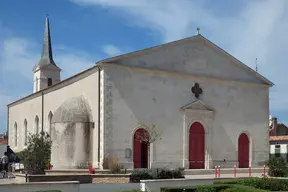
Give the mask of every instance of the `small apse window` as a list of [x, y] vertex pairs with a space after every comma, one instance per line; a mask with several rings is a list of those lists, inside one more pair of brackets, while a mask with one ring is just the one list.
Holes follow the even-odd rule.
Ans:
[[52, 78], [48, 78], [48, 86], [51, 86], [52, 84]]

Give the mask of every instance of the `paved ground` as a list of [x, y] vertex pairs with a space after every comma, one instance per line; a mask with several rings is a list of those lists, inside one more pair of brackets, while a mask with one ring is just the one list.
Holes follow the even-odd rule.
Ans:
[[[139, 189], [140, 185], [141, 184], [135, 183], [130, 183], [126, 184], [81, 184], [80, 187], [80, 192], [115, 192], [123, 190]], [[215, 178], [215, 177], [214, 173], [213, 175], [186, 175], [186, 178], [193, 179], [200, 179], [211, 178]], [[8, 179], [6, 179], [0, 178], [0, 184], [12, 183], [16, 183], [15, 182], [14, 178]], [[234, 178], [234, 175], [232, 174], [222, 174], [221, 173], [220, 178]], [[246, 173], [240, 173], [235, 176], [237, 177], [246, 177], [250, 176]], [[260, 173], [256, 174], [252, 174], [252, 176], [257, 177], [261, 177], [262, 174], [258, 174]], [[199, 184], [202, 184], [201, 181], [202, 180], [199, 180]]]
[[[185, 178], [192, 179], [202, 179], [215, 178], [215, 174], [208, 174], [206, 175], [186, 175]], [[234, 174], [220, 174], [220, 178], [234, 178]], [[243, 177], [241, 178], [245, 177], [249, 177], [249, 174], [247, 173], [240, 173], [235, 175], [237, 176], [235, 177], [241, 177], [239, 178]], [[262, 175], [262, 173], [255, 173], [253, 174], [252, 172], [251, 176], [254, 177], [261, 177]]]

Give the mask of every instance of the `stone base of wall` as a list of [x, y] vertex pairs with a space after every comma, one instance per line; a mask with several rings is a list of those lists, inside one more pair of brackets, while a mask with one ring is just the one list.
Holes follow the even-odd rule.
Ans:
[[[51, 170], [45, 170], [45, 174], [48, 175], [64, 175], [69, 174], [67, 175], [82, 174], [90, 174], [88, 170], [89, 169], [53, 169]], [[109, 174], [110, 170], [97, 170], [96, 168], [96, 174]], [[132, 171], [132, 169], [126, 169], [127, 173], [131, 173]], [[124, 171], [123, 169], [122, 171]]]
[[[27, 182], [31, 183], [36, 182], [47, 182], [66, 181], [78, 181], [81, 183], [92, 183], [92, 179], [91, 175], [85, 174], [87, 175], [83, 175], [77, 174], [75, 175], [27, 175]], [[26, 178], [25, 174], [15, 174], [16, 180], [18, 182], [26, 182]]]
[[[71, 174], [67, 175], [27, 175], [27, 182], [31, 183], [36, 182], [47, 182], [66, 181], [78, 181], [81, 183], [129, 183], [130, 179], [130, 174], [76, 174], [72, 175]], [[20, 183], [24, 183], [26, 182], [26, 178], [25, 174], [15, 174], [16, 180], [16, 182]]]
[[93, 177], [92, 179], [92, 183], [129, 183], [130, 179], [131, 178], [119, 177], [111, 177], [101, 178]]
[[54, 190], [58, 190], [62, 192], [79, 192], [79, 182], [75, 181], [71, 181], [67, 182], [45, 182], [25, 183], [12, 183], [0, 184], [0, 191], [6, 192], [10, 192], [29, 191], [46, 191]]

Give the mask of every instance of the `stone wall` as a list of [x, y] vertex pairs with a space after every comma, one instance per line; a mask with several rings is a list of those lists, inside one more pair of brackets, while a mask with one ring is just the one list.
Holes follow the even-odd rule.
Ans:
[[[238, 69], [230, 68], [225, 68], [223, 64], [217, 63], [225, 60], [219, 59], [219, 55], [207, 52], [207, 58], [211, 65], [214, 64], [219, 67], [218, 73], [218, 78], [213, 77], [209, 77], [210, 68], [205, 77], [170, 72], [158, 70], [152, 70], [142, 67], [125, 67], [126, 62], [122, 62], [122, 66], [114, 64], [107, 64], [104, 69], [106, 77], [105, 84], [110, 87], [105, 94], [105, 113], [108, 124], [105, 125], [105, 140], [106, 146], [105, 151], [108, 151], [111, 155], [119, 157], [123, 165], [128, 168], [133, 168], [133, 132], [138, 128], [138, 122], [146, 124], [155, 124], [162, 133], [161, 140], [155, 142], [151, 150], [151, 156], [152, 166], [157, 167], [188, 167], [188, 138], [190, 125], [197, 120], [204, 126], [205, 130], [206, 149], [205, 154], [205, 168], [213, 168], [213, 166], [225, 161], [231, 163], [226, 167], [233, 167], [238, 162], [238, 138], [241, 133], [246, 133], [250, 141], [250, 165], [255, 166], [260, 162], [267, 160], [269, 155], [268, 129], [269, 109], [269, 86], [261, 84], [254, 77], [245, 75], [237, 81], [226, 80], [220, 77], [221, 71], [230, 77], [232, 75], [238, 76], [242, 74], [236, 66], [230, 65]], [[214, 114], [209, 117], [201, 112], [197, 112], [189, 116], [182, 112], [180, 108], [196, 100], [191, 91], [191, 89], [195, 82], [199, 83], [204, 93], [199, 97], [203, 102], [212, 108]], [[150, 63], [156, 65], [160, 55], [146, 62], [147, 68]], [[125, 158], [125, 149], [130, 149], [132, 152], [132, 156]], [[173, 60], [172, 56], [166, 52], [164, 57], [167, 62], [171, 59]], [[184, 63], [178, 63], [180, 68]], [[204, 60], [199, 55], [199, 60]], [[138, 64], [140, 61], [133, 61]], [[133, 65], [132, 62], [126, 65]], [[177, 53], [182, 54], [181, 50]]]
[[48, 182], [24, 183], [18, 183], [4, 184], [0, 184], [0, 191], [7, 192], [20, 192], [18, 191], [25, 192], [32, 192], [48, 190], [58, 190], [62, 192], [79, 192], [79, 182], [75, 181], [71, 181], [67, 182]]

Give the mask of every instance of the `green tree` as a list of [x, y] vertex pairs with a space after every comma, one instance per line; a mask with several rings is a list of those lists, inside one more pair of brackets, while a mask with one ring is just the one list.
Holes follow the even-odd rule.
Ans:
[[272, 157], [268, 162], [269, 171], [268, 172], [269, 176], [274, 177], [283, 177], [287, 176], [288, 170], [287, 165], [285, 161], [282, 157]]
[[20, 159], [21, 159], [21, 163], [23, 164], [25, 169], [28, 173], [29, 174], [45, 174], [45, 169], [47, 169], [48, 163], [50, 161], [51, 151], [52, 142], [50, 137], [48, 133], [42, 132], [39, 134], [31, 134], [28, 136], [27, 147], [27, 148], [17, 154]]
[[150, 166], [150, 150], [151, 144], [155, 142], [156, 141], [161, 139], [161, 133], [157, 128], [155, 124], [148, 124], [138, 123], [138, 126], [143, 128], [147, 131], [137, 134], [137, 131], [135, 137], [138, 141], [146, 143], [148, 146], [148, 169]]

